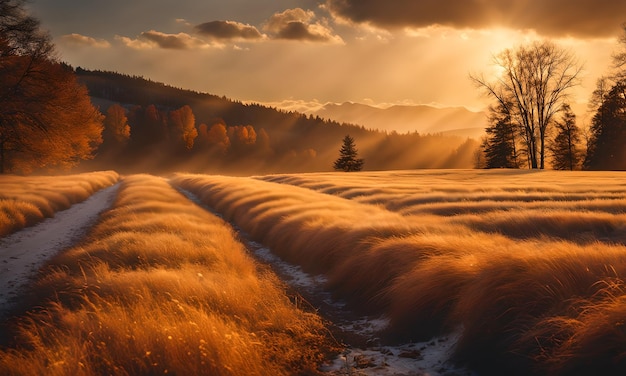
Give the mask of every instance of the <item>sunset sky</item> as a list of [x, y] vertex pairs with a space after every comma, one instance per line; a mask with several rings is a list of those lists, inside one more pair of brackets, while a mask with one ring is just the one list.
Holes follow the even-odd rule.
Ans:
[[573, 51], [584, 67], [583, 84], [573, 100], [585, 103], [599, 76], [607, 73], [611, 62], [611, 54], [616, 51], [622, 23], [626, 21], [626, 1], [602, 0], [331, 0], [176, 0], [113, 0], [105, 1], [65, 0], [32, 0], [27, 6], [52, 35], [60, 57], [74, 66], [138, 75], [179, 87], [217, 94], [244, 101], [253, 101], [301, 110], [318, 106], [327, 102], [357, 102], [383, 106], [393, 104], [434, 104], [440, 106], [465, 106], [474, 110], [483, 109], [487, 101], [467, 78], [470, 73], [493, 73], [492, 56], [500, 51], [537, 38], [551, 38]]

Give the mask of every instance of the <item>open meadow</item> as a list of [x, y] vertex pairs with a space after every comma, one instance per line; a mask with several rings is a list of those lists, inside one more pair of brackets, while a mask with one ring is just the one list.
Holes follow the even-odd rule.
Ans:
[[626, 180], [622, 172], [481, 171], [424, 171], [414, 172], [378, 172], [346, 174], [327, 173], [238, 178], [178, 174], [173, 182], [197, 194], [203, 201], [286, 260], [301, 265], [307, 272], [324, 274], [328, 278], [327, 287], [338, 297], [348, 300], [350, 308], [383, 315], [390, 320], [385, 334], [388, 341], [412, 341], [461, 330], [454, 357], [478, 370], [500, 374], [620, 374], [626, 370], [626, 336], [623, 323], [626, 316]]
[[193, 375], [269, 375], [314, 373], [326, 352], [334, 351], [336, 345], [330, 341], [319, 316], [299, 310], [290, 302], [281, 284], [273, 274], [257, 267], [227, 224], [190, 201], [170, 186], [165, 179], [147, 175], [125, 177], [112, 208], [103, 213], [98, 224], [91, 229], [83, 241], [53, 257], [39, 273], [30, 293], [25, 295], [21, 306], [30, 307], [30, 314], [10, 319], [7, 330], [11, 346], [0, 351], [0, 375], [52, 374], [57, 375], [142, 375], [164, 374]]
[[28, 226], [31, 226], [47, 217], [52, 217], [55, 212], [69, 208], [73, 204], [83, 201], [96, 191], [113, 184], [119, 179], [119, 175], [113, 171], [107, 171], [72, 175], [36, 177], [35, 178], [16, 176], [0, 176], [0, 228], [0, 237]]
[[[333, 338], [323, 311], [306, 309], [272, 270], [258, 261], [246, 245], [251, 240], [312, 276], [318, 276], [336, 301], [346, 302], [343, 310], [378, 318], [385, 324], [371, 337], [379, 344], [405, 344], [445, 337], [456, 339], [451, 359], [479, 374], [546, 375], [625, 374], [626, 366], [626, 176], [619, 172], [575, 172], [492, 170], [425, 170], [351, 173], [324, 173], [236, 177], [179, 173], [167, 178], [148, 175], [123, 176], [113, 204], [81, 240], [52, 256], [20, 298], [19, 310], [1, 324], [0, 374], [14, 375], [185, 374], [236, 375], [317, 374], [383, 374], [372, 366], [325, 371], [324, 365], [341, 351], [346, 338]], [[433, 369], [430, 374], [447, 374]]]

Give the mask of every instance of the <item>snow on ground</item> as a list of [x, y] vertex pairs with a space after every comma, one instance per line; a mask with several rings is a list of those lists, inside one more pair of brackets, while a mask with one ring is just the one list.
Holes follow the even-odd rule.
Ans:
[[[284, 261], [260, 243], [251, 241], [249, 235], [235, 224], [230, 224], [239, 234], [241, 239], [256, 258], [269, 266], [293, 289], [308, 299], [310, 304], [343, 333], [359, 338], [361, 344], [351, 347], [349, 342], [347, 350], [331, 363], [324, 366], [321, 371], [329, 375], [380, 376], [473, 376], [473, 372], [463, 368], [456, 367], [448, 361], [460, 334], [460, 330], [448, 336], [438, 337], [426, 342], [408, 343], [396, 346], [384, 346], [379, 344], [378, 333], [386, 327], [388, 320], [383, 317], [357, 317], [345, 308], [345, 303], [332, 298], [331, 294], [324, 290], [326, 280], [324, 276], [305, 273], [300, 267]], [[223, 217], [205, 205], [191, 192], [179, 188], [179, 191], [192, 201], [218, 216]]]
[[320, 370], [330, 375], [344, 375], [389, 376], [393, 375], [466, 376], [473, 375], [469, 370], [455, 367], [448, 360], [458, 339], [460, 332], [447, 336], [438, 337], [426, 342], [410, 343], [394, 346], [382, 346], [378, 344], [377, 334], [387, 326], [388, 320], [383, 317], [363, 317], [355, 318], [352, 314], [342, 317], [335, 313], [345, 307], [345, 303], [332, 299], [329, 293], [323, 290], [326, 279], [322, 276], [315, 276], [305, 273], [300, 267], [285, 262], [260, 243], [248, 241], [247, 245], [257, 258], [268, 264], [293, 288], [306, 296], [318, 296], [327, 304], [336, 310], [332, 315], [333, 322], [342, 332], [355, 334], [366, 339], [364, 348], [350, 347], [332, 363], [325, 366]]
[[0, 318], [6, 314], [12, 303], [18, 298], [19, 290], [25, 286], [45, 262], [60, 251], [71, 246], [80, 239], [97, 220], [100, 213], [110, 207], [115, 199], [119, 184], [102, 189], [90, 196], [87, 200], [73, 205], [66, 210], [55, 213], [54, 217], [45, 220], [33, 226], [26, 228], [0, 239]]

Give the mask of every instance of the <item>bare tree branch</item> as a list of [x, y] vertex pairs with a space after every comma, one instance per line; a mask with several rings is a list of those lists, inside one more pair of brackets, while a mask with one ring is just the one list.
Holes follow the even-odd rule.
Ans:
[[503, 74], [492, 82], [487, 81], [483, 76], [470, 76], [475, 84], [500, 103], [512, 103], [510, 114], [521, 127], [520, 133], [525, 141], [531, 168], [545, 168], [545, 141], [546, 135], [555, 115], [566, 101], [569, 90], [579, 84], [578, 77], [582, 68], [568, 51], [562, 49], [550, 42], [537, 42], [527, 45], [521, 46], [514, 50], [507, 49], [495, 57], [494, 63], [503, 69]]

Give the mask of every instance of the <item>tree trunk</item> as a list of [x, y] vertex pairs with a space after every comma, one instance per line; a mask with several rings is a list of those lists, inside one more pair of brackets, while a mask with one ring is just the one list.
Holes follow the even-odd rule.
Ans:
[[0, 141], [0, 174], [4, 174], [5, 172], [5, 158], [4, 141]]
[[568, 131], [568, 154], [570, 171], [573, 171], [573, 161], [574, 155], [572, 141], [571, 131], [572, 130]]
[[510, 119], [510, 113], [509, 116], [509, 130], [511, 134], [511, 140], [513, 148], [513, 155], [515, 168], [520, 168], [520, 166], [518, 162], [517, 147], [516, 145], [515, 130]]
[[541, 146], [541, 150], [539, 150], [539, 156], [541, 164], [541, 170], [545, 169], [545, 165], [546, 147], [546, 142], [545, 135], [543, 131], [540, 132], [540, 139], [539, 141]]
[[536, 138], [535, 140], [533, 136], [531, 143], [530, 157], [531, 163], [531, 167], [532, 169], [536, 169], [538, 168], [537, 157], [537, 149]]

